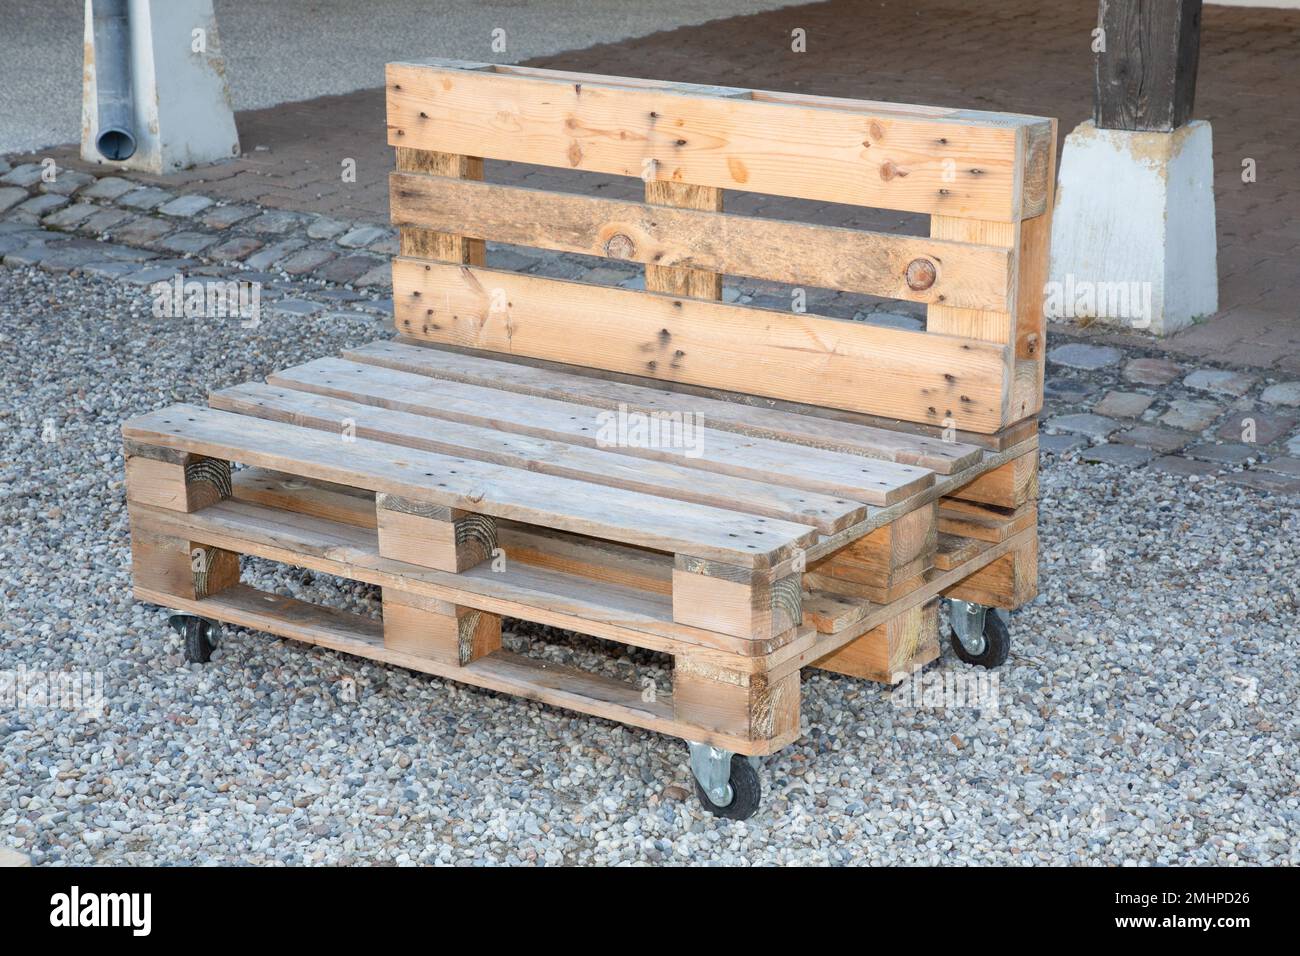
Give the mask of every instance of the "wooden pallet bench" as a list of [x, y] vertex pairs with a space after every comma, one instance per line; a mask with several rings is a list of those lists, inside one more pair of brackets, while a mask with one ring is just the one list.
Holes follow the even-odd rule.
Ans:
[[[1017, 608], [1036, 593], [1037, 436], [1033, 415], [1041, 405], [1043, 277], [1055, 131], [1051, 120], [438, 61], [389, 66], [389, 136], [399, 155], [391, 195], [403, 253], [394, 260], [395, 340], [378, 341], [210, 394], [208, 407], [176, 405], [135, 417], [123, 425], [136, 597], [192, 615], [178, 620], [191, 659], [207, 659], [211, 620], [268, 632], [685, 738], [705, 808], [735, 818], [755, 812], [760, 787], [751, 758], [775, 752], [799, 737], [800, 670], [810, 666], [892, 685], [939, 656], [938, 600], [953, 599], [959, 654], [982, 663], [971, 643], [1003, 626], [985, 608]], [[527, 620], [670, 655], [673, 687], [661, 692], [502, 648], [502, 618]], [[724, 273], [927, 303], [925, 333], [720, 302]], [[722, 213], [724, 188], [931, 213], [931, 237], [896, 236]], [[257, 590], [240, 581], [241, 554], [365, 582], [382, 589], [383, 622]], [[644, 263], [646, 292], [519, 274], [491, 268], [487, 240]], [[508, 187], [483, 182], [484, 158], [646, 178], [644, 203]]]

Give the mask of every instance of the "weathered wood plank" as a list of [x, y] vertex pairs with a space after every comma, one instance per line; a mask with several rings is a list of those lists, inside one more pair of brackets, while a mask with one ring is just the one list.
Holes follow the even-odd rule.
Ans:
[[[963, 308], [996, 310], [1008, 307], [1013, 274], [1010, 251], [999, 246], [875, 232], [681, 208], [654, 208], [649, 204], [396, 172], [390, 176], [390, 206], [394, 225], [446, 231], [452, 229], [487, 240], [645, 263], [650, 277], [667, 266], [790, 283]], [[679, 294], [716, 299], [684, 288]], [[403, 255], [437, 258], [410, 251], [404, 245]], [[647, 282], [652, 291], [676, 291]], [[658, 189], [675, 185], [657, 182], [646, 185]]]
[[478, 357], [446, 349], [383, 339], [342, 353], [345, 359], [433, 377], [607, 409], [625, 408], [637, 414], [670, 413], [688, 407], [701, 415], [709, 428], [918, 466], [944, 475], [976, 464], [984, 453], [981, 447], [903, 431], [861, 425], [718, 399], [699, 394], [675, 392], [594, 376]]
[[699, 470], [669, 461], [648, 461], [600, 449], [406, 412], [268, 384], [251, 383], [210, 393], [209, 402], [212, 408], [338, 433], [341, 422], [349, 422], [358, 437], [475, 459], [546, 474], [806, 524], [830, 534], [865, 518], [868, 506], [805, 490], [728, 475], [715, 475], [702, 482]]
[[1004, 397], [1008, 388], [1007, 348], [970, 339], [878, 327], [810, 315], [767, 310], [402, 258], [394, 261], [394, 306], [398, 331], [420, 339], [504, 353], [512, 353], [813, 404], [879, 414], [938, 425], [952, 419], [971, 431], [994, 432], [1003, 426]]
[[533, 396], [519, 396], [507, 404], [496, 390], [426, 377], [338, 359], [321, 359], [268, 376], [272, 385], [439, 418], [600, 449], [632, 458], [671, 462], [686, 467], [784, 485], [870, 504], [888, 504], [902, 501], [933, 484], [933, 473], [924, 469], [715, 431], [683, 418], [688, 408], [677, 413], [686, 427], [675, 432], [672, 423], [665, 424], [657, 441], [646, 424], [644, 440], [632, 432], [633, 422], [620, 435], [618, 418], [610, 412]]
[[1022, 197], [1038, 193], [1024, 186], [1023, 130], [1040, 121], [1006, 114], [928, 113], [838, 107], [836, 103], [812, 105], [773, 94], [762, 97], [691, 95], [676, 89], [637, 88], [600, 81], [582, 82], [495, 69], [459, 69], [447, 64], [390, 63], [387, 69], [389, 143], [393, 145], [653, 179], [885, 208], [1010, 221], [1042, 210], [1022, 206]]

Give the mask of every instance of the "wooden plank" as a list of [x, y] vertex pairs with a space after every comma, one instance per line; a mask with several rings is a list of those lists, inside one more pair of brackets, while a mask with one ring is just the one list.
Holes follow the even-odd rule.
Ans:
[[227, 550], [497, 614], [579, 632], [664, 653], [719, 654], [735, 668], [747, 657], [760, 661], [763, 656], [798, 641], [800, 635], [785, 634], [776, 639], [751, 641], [672, 622], [672, 601], [667, 594], [592, 579], [577, 573], [529, 566], [520, 561], [508, 561], [497, 571], [487, 564], [458, 575], [381, 557], [375, 531], [244, 502], [228, 501], [188, 515], [142, 505], [130, 505], [131, 519], [153, 533], [201, 541], [203, 545]]
[[723, 474], [702, 483], [698, 470], [666, 461], [652, 463], [611, 452], [400, 411], [272, 385], [252, 383], [210, 393], [209, 402], [214, 408], [338, 433], [341, 421], [351, 422], [357, 436], [452, 455], [460, 455], [516, 468], [806, 524], [829, 534], [865, 518], [867, 506], [807, 491]]
[[232, 498], [239, 501], [248, 501], [364, 528], [376, 529], [375, 496], [372, 492], [343, 485], [311, 480], [281, 472], [258, 468], [244, 468], [232, 473]]
[[[413, 225], [399, 229], [401, 254], [461, 264], [486, 265], [485, 244], [482, 237], [468, 237], [454, 225], [436, 229]], [[396, 162], [398, 171], [436, 175], [453, 179], [481, 180], [483, 176], [483, 163], [482, 158], [399, 147], [396, 151]]]
[[1094, 92], [1094, 122], [1100, 128], [1170, 132], [1191, 119], [1198, 67], [1202, 1], [1194, 0], [1100, 0], [1098, 22], [1104, 32], [1105, 46], [1095, 57]]
[[648, 430], [643, 440], [632, 433], [632, 423], [620, 434], [618, 417], [606, 410], [531, 396], [511, 395], [508, 402], [494, 389], [435, 379], [329, 357], [269, 375], [269, 384], [410, 413], [589, 447], [631, 458], [670, 462], [704, 472], [726, 474], [874, 504], [893, 504], [933, 485], [933, 473], [919, 467], [890, 463], [713, 430], [685, 417], [689, 406], [677, 410], [677, 419], [685, 428], [675, 431], [665, 424], [665, 433], [656, 441]]
[[390, 63], [387, 68], [389, 144], [401, 146], [691, 184], [926, 213], [936, 213], [1010, 221], [1042, 210], [1022, 205], [1022, 196], [1036, 192], [1021, 179], [1032, 174], [1022, 153], [1023, 130], [1039, 122], [1036, 118], [971, 112], [948, 114], [847, 109], [768, 98], [690, 95], [674, 90], [650, 89], [482, 69], [461, 69], [445, 64]]
[[403, 341], [380, 340], [342, 353], [350, 360], [438, 378], [608, 409], [624, 408], [643, 415], [677, 411], [687, 404], [712, 428], [921, 467], [944, 475], [976, 464], [984, 453], [980, 447], [897, 430], [865, 426], [723, 400], [699, 394], [687, 394], [512, 361], [501, 361]]
[[[650, 291], [677, 291], [674, 285], [659, 286], [653, 279], [665, 267], [753, 277], [802, 286], [829, 288], [905, 300], [974, 309], [1006, 309], [1013, 281], [1012, 257], [1005, 247], [883, 233], [632, 202], [414, 174], [395, 173], [390, 176], [390, 210], [395, 226], [458, 231], [492, 241], [646, 263]], [[679, 294], [718, 299], [709, 285], [707, 295], [684, 288]], [[646, 186], [660, 191], [678, 184], [654, 182]], [[404, 247], [403, 255], [421, 255]]]
[[761, 739], [715, 731], [675, 718], [672, 694], [662, 694], [652, 701], [643, 700], [640, 688], [614, 679], [500, 650], [461, 666], [384, 646], [380, 621], [240, 585], [202, 600], [185, 599], [137, 587], [135, 594], [138, 599], [244, 627], [547, 704], [686, 739], [699, 740], [740, 753], [761, 755], [777, 751], [792, 741], [798, 732]]
[[940, 571], [947, 571], [966, 563], [988, 547], [989, 543], [976, 538], [965, 538], [957, 535], [941, 533], [938, 538], [938, 545], [933, 566]]
[[960, 500], [945, 498], [939, 502], [938, 517], [938, 528], [941, 533], [994, 542], [1002, 541], [1036, 524], [1037, 511], [1036, 504], [1028, 503], [1015, 510], [998, 508]]
[[804, 592], [802, 602], [803, 622], [812, 626], [820, 633], [834, 634], [851, 626], [864, 619], [874, 608], [870, 601], [813, 589]]
[[424, 340], [580, 364], [622, 372], [936, 424], [952, 419], [968, 430], [990, 432], [1001, 429], [1005, 393], [1008, 389], [1007, 348], [963, 338], [879, 327], [815, 316], [680, 298], [509, 273], [400, 258], [394, 261], [395, 325], [400, 332]]
[[1044, 147], [1047, 164], [1052, 173], [1045, 181], [1046, 195], [1043, 213], [1021, 223], [1016, 255], [1018, 267], [1015, 300], [1016, 317], [1013, 377], [1007, 415], [1010, 420], [1020, 420], [1036, 414], [1042, 409], [1046, 350], [1046, 327], [1043, 290], [1048, 280], [1053, 209], [1055, 204], [1057, 137], [1057, 121], [1052, 119]]
[[667, 551], [691, 553], [742, 566], [765, 567], [793, 556], [816, 537], [814, 528], [682, 502], [667, 503], [639, 493], [606, 487], [593, 496], [593, 485], [359, 439], [349, 442], [322, 432], [186, 405], [177, 405], [128, 420], [123, 426], [124, 436], [149, 443], [396, 495], [441, 506], [522, 521]]
[[[722, 275], [717, 272], [694, 267], [665, 265], [660, 262], [651, 262], [645, 266], [645, 287], [647, 291], [719, 301], [722, 296]], [[717, 213], [723, 209], [723, 196], [721, 188], [652, 179], [645, 183], [646, 204], [666, 206]]]

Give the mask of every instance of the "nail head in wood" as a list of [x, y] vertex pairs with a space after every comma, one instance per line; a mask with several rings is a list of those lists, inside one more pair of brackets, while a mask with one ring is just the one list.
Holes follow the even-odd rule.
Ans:
[[915, 291], [922, 291], [930, 288], [937, 279], [937, 269], [932, 261], [922, 258], [918, 258], [911, 261], [906, 268], [906, 281], [909, 288]]

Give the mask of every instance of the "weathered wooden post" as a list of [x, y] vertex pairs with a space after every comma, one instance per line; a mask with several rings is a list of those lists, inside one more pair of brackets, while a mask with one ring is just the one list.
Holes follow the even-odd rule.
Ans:
[[1098, 26], [1093, 35], [1095, 57], [1094, 118], [1079, 125], [1065, 140], [1054, 221], [1050, 280], [1046, 291], [1046, 308], [1051, 318], [1103, 322], [1167, 335], [1218, 310], [1211, 126], [1208, 122], [1192, 120], [1199, 47], [1202, 0], [1100, 0]]

